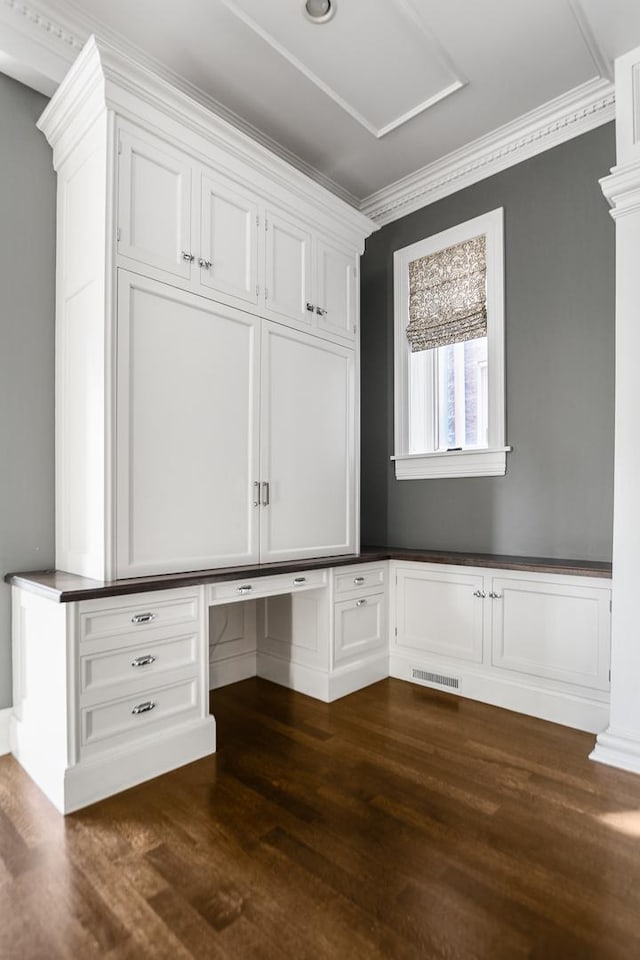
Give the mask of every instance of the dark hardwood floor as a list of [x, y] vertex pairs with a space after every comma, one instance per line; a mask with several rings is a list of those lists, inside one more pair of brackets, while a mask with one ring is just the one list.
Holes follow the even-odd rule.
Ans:
[[199, 958], [292, 958], [298, 960], [381, 958], [439, 960], [584, 960], [640, 957], [640, 778], [587, 761], [593, 736], [389, 679], [328, 706], [260, 680], [249, 680], [214, 693], [212, 706], [218, 722], [219, 753], [63, 819], [10, 756], [0, 759], [0, 958], [72, 958]]

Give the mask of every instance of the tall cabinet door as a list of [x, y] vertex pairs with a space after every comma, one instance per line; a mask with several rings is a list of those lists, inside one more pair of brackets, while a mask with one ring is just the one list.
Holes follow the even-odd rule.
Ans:
[[316, 254], [317, 270], [316, 295], [317, 327], [321, 330], [332, 333], [351, 341], [355, 340], [356, 332], [357, 296], [356, 285], [356, 256], [341, 249], [318, 237]]
[[246, 313], [166, 285], [121, 271], [119, 277], [119, 316], [117, 358], [117, 470], [116, 549], [117, 577], [123, 577], [251, 563], [258, 561], [258, 508], [254, 491], [258, 477], [259, 421], [258, 409], [260, 320]]
[[266, 244], [265, 303], [267, 310], [282, 318], [286, 318], [311, 326], [314, 320], [314, 314], [311, 305], [311, 293], [312, 236], [303, 226], [270, 208], [266, 216]]
[[258, 301], [257, 279], [258, 237], [258, 205], [253, 195], [227, 184], [220, 176], [215, 179], [203, 174], [201, 192], [201, 231], [200, 284], [216, 293], [256, 305]]
[[118, 228], [118, 254], [187, 280], [191, 277], [191, 187], [192, 171], [190, 158], [157, 138], [140, 130], [135, 136], [124, 129], [119, 132]]
[[262, 491], [261, 524], [261, 562], [353, 553], [356, 545], [355, 417], [355, 355], [352, 349], [265, 320], [263, 324], [261, 469]]

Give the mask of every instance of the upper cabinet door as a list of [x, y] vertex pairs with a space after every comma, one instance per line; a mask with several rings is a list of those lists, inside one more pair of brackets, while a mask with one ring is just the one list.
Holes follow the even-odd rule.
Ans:
[[351, 348], [265, 319], [263, 326], [262, 343], [261, 471], [262, 489], [260, 559], [264, 562], [354, 553], [356, 544], [355, 351]]
[[258, 533], [260, 320], [249, 313], [182, 290], [174, 286], [120, 271], [118, 284], [119, 304], [117, 359], [117, 577], [124, 577], [252, 563], [258, 561]]
[[227, 297], [241, 300], [255, 305], [258, 301], [258, 273], [257, 269], [258, 249], [258, 224], [259, 208], [255, 197], [239, 187], [233, 186], [220, 177], [212, 178], [206, 174], [202, 176], [201, 241], [198, 262], [200, 270], [200, 283], [209, 290]]
[[311, 304], [311, 253], [312, 235], [301, 225], [283, 215], [272, 210], [267, 210], [266, 247], [265, 303], [268, 311], [281, 317], [311, 326], [314, 316]]
[[143, 131], [138, 131], [135, 136], [121, 129], [119, 139], [118, 226], [119, 231], [118, 254], [143, 263], [174, 276], [188, 280], [191, 275], [191, 190], [192, 168], [188, 157], [157, 138]]
[[349, 253], [334, 246], [322, 238], [318, 238], [316, 247], [317, 253], [316, 315], [318, 329], [353, 341], [356, 335], [357, 313], [356, 286], [356, 268], [357, 258], [354, 253]]

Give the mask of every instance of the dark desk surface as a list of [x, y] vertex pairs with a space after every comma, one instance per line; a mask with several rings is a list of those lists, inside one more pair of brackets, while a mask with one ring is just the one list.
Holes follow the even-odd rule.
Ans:
[[123, 580], [99, 581], [55, 570], [14, 573], [5, 575], [5, 582], [40, 595], [56, 602], [67, 602], [132, 594], [240, 579], [253, 579], [257, 577], [391, 559], [405, 561], [434, 563], [604, 578], [611, 577], [611, 564], [605, 562], [424, 550], [374, 546], [362, 548], [360, 554], [255, 565], [240, 566], [151, 576]]

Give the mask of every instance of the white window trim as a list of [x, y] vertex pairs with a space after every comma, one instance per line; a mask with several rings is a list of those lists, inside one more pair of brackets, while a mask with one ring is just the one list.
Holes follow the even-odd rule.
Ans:
[[[505, 445], [505, 395], [503, 207], [482, 215], [394, 252], [394, 420], [395, 452], [391, 458], [394, 462], [396, 479], [412, 479], [499, 476], [506, 474], [506, 455], [512, 448]], [[411, 261], [485, 233], [486, 237], [487, 284], [488, 390], [488, 448], [408, 454], [409, 418], [409, 383], [408, 368], [410, 348], [406, 335], [409, 293], [408, 268]]]

